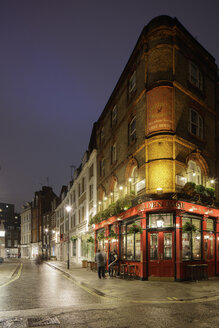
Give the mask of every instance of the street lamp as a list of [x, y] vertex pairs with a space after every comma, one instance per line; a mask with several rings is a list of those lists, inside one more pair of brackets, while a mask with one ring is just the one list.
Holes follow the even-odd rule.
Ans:
[[[69, 215], [68, 217], [68, 235], [67, 250], [67, 269], [70, 269], [70, 245], [69, 230]], [[65, 208], [68, 214], [70, 213], [72, 209], [71, 206], [67, 205]]]
[[46, 238], [45, 243], [46, 241], [46, 260], [48, 260], [48, 238], [47, 240], [48, 232], [48, 228], [45, 228], [45, 232]]

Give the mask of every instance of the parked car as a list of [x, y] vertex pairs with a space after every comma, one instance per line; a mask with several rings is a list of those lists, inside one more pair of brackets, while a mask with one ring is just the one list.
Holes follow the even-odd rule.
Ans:
[[1, 256], [0, 258], [0, 263], [3, 263], [4, 261], [4, 260]]

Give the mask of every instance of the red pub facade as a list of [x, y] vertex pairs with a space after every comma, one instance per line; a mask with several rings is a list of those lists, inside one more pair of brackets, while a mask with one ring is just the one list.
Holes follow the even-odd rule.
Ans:
[[[169, 200], [156, 200], [145, 202], [129, 209], [118, 216], [114, 216], [95, 225], [95, 246], [104, 249], [108, 255], [111, 250], [116, 250], [120, 264], [122, 264], [133, 267], [137, 278], [143, 280], [171, 280], [180, 281], [188, 279], [188, 268], [192, 266], [204, 264], [207, 270], [206, 274], [210, 277], [219, 275], [219, 210], [214, 208], [207, 207], [183, 201]], [[129, 233], [130, 228], [135, 223], [141, 227], [141, 231], [137, 233]], [[188, 223], [195, 227], [194, 231], [185, 231], [183, 227]], [[115, 238], [107, 238], [112, 230], [116, 233]], [[101, 232], [105, 237], [101, 240], [97, 237]]]

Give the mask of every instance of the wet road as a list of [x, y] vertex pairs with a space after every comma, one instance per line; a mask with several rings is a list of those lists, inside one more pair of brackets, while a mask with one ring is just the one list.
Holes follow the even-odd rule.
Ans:
[[7, 263], [0, 267], [0, 328], [19, 328], [34, 327], [32, 320], [40, 320], [44, 323], [38, 327], [45, 327], [45, 319], [46, 320], [58, 320], [56, 325], [48, 324], [48, 327], [79, 328], [111, 328], [115, 327], [122, 328], [206, 328], [219, 328], [219, 318], [218, 314], [219, 306], [219, 300], [213, 301], [197, 303], [181, 303], [175, 304], [168, 303], [158, 304], [134, 304], [130, 302], [124, 302], [113, 299], [109, 300], [94, 294], [70, 280], [60, 272], [44, 264], [38, 269], [33, 262], [24, 262], [21, 270], [20, 263]]
[[[41, 308], [53, 308], [83, 304], [88, 304], [100, 302], [101, 300], [88, 293], [74, 284], [72, 281], [59, 272], [51, 268], [45, 264], [40, 265], [39, 269], [33, 262], [23, 263], [22, 270], [19, 266], [16, 273], [13, 277], [15, 278], [19, 275], [19, 270], [21, 271], [18, 279], [13, 281], [13, 278], [9, 279], [9, 275], [5, 274], [1, 281], [0, 292], [0, 311], [8, 311]], [[10, 273], [11, 268], [9, 266], [8, 273]], [[8, 281], [6, 283], [6, 277], [8, 277]]]

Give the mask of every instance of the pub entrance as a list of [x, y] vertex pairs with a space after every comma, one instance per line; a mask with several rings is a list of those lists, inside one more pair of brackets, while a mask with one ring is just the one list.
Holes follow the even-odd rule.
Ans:
[[151, 232], [148, 232], [148, 280], [154, 280], [163, 278], [167, 279], [174, 280], [175, 275], [174, 254], [174, 231], [155, 231]]

